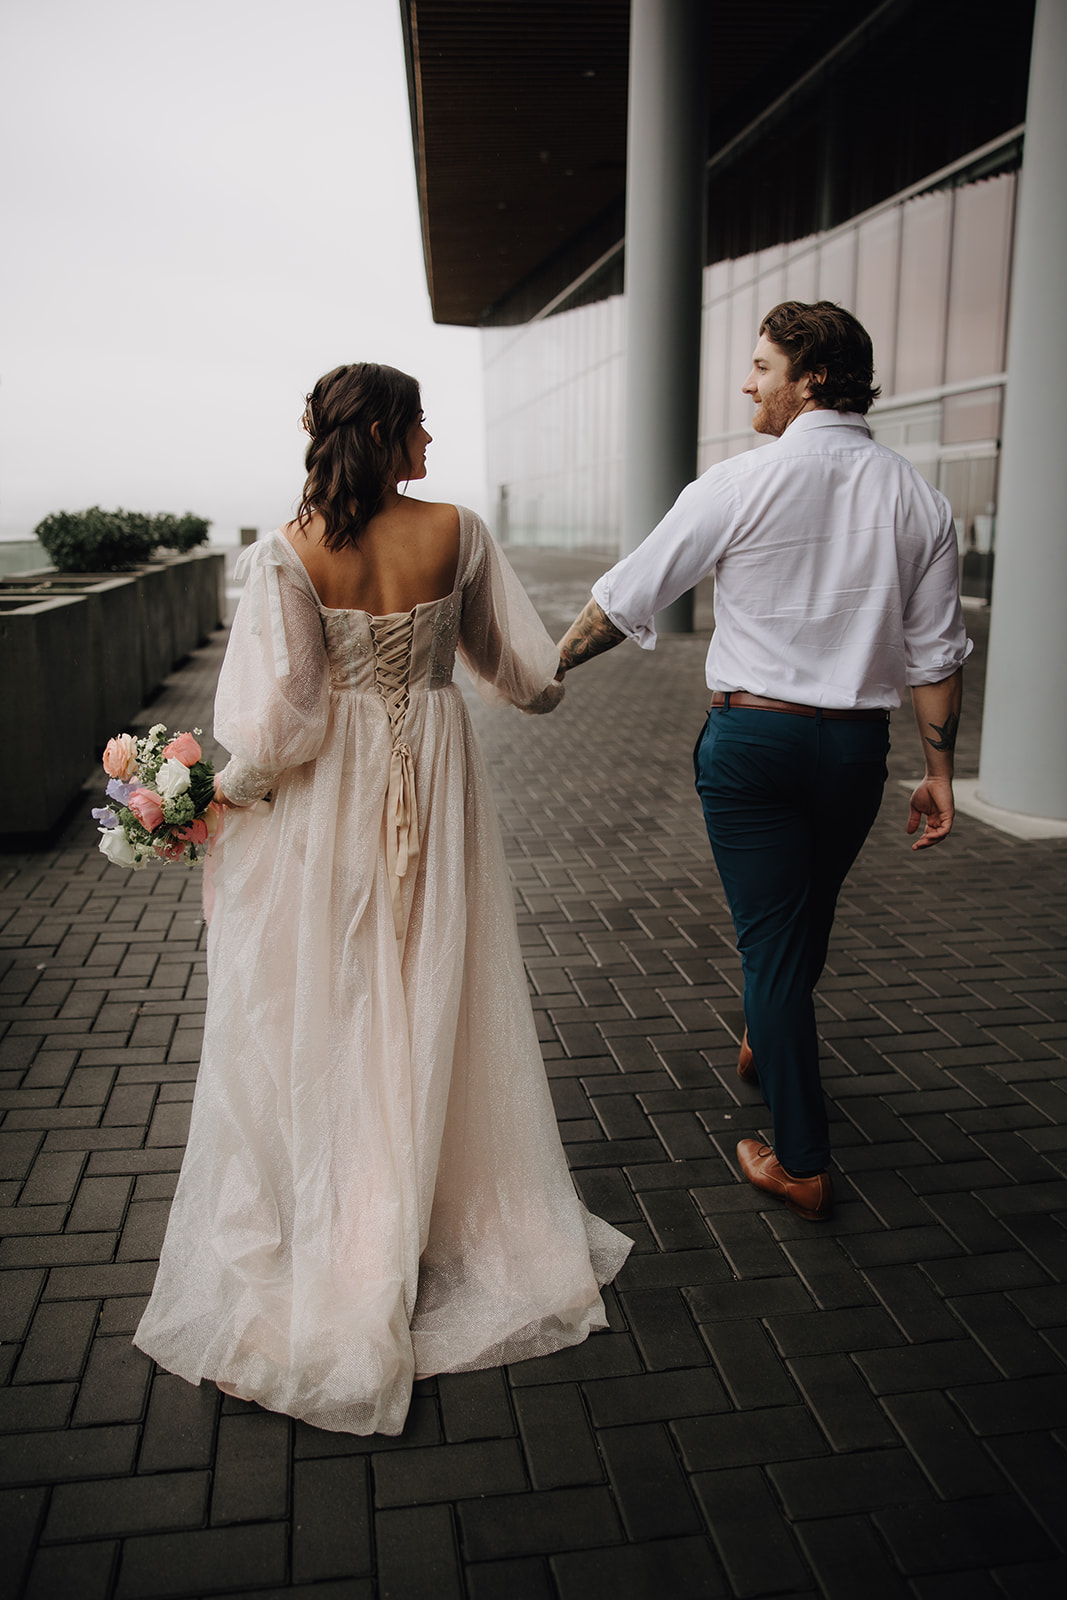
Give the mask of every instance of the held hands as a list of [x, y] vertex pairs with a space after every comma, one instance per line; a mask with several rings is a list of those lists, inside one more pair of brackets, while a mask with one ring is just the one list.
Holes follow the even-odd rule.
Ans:
[[926, 776], [911, 795], [907, 831], [910, 836], [925, 822], [921, 835], [912, 845], [912, 850], [919, 850], [940, 843], [951, 832], [954, 816], [954, 806], [951, 778]]
[[532, 700], [520, 706], [519, 709], [526, 714], [539, 715], [551, 712], [560, 702], [564, 695], [565, 687], [558, 675]]

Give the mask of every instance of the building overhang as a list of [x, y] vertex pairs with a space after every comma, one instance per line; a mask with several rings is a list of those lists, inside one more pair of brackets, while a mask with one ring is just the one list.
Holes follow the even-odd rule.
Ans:
[[[602, 263], [617, 261], [624, 233], [629, 0], [401, 0], [414, 148], [427, 279], [435, 321], [465, 325], [524, 321], [564, 302], [569, 287], [594, 278]], [[707, 18], [709, 197], [708, 261], [837, 223], [1020, 123], [1024, 116], [1033, 1], [930, 0], [716, 0]]]

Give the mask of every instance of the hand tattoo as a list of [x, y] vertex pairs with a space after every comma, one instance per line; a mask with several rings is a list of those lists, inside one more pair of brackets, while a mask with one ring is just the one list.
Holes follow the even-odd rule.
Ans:
[[594, 600], [590, 601], [560, 642], [559, 651], [564, 670], [568, 670], [590, 658], [612, 648], [628, 636], [614, 625]]
[[959, 722], [959, 716], [954, 712], [949, 712], [945, 724], [938, 725], [932, 722], [928, 724], [938, 736], [936, 739], [926, 736], [926, 740], [934, 750], [941, 752], [950, 752], [954, 750], [956, 744]]

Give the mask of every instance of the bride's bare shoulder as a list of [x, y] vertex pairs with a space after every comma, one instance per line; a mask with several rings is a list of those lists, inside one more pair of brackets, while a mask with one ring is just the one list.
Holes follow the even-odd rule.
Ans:
[[283, 536], [295, 548], [302, 548], [316, 545], [320, 542], [324, 528], [323, 520], [318, 513], [314, 513], [306, 526], [302, 527], [299, 522], [295, 520], [282, 524], [280, 530]]
[[459, 507], [446, 502], [431, 502], [408, 500], [406, 504], [416, 510], [416, 514], [429, 526], [442, 532], [458, 532], [460, 520]]

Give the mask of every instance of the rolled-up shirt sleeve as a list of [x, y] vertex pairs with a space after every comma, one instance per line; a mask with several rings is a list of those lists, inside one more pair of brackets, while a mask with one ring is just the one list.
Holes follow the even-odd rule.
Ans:
[[713, 468], [683, 489], [674, 505], [638, 548], [615, 565], [594, 584], [591, 594], [611, 622], [645, 649], [654, 649], [657, 637], [654, 620], [656, 612], [670, 604], [713, 571], [739, 521], [739, 503], [735, 485], [723, 481]]
[[967, 637], [960, 600], [958, 543], [948, 503], [944, 501], [944, 509], [932, 557], [919, 578], [904, 609], [903, 618], [906, 678], [909, 687], [942, 681], [956, 672], [973, 650], [973, 642]]

